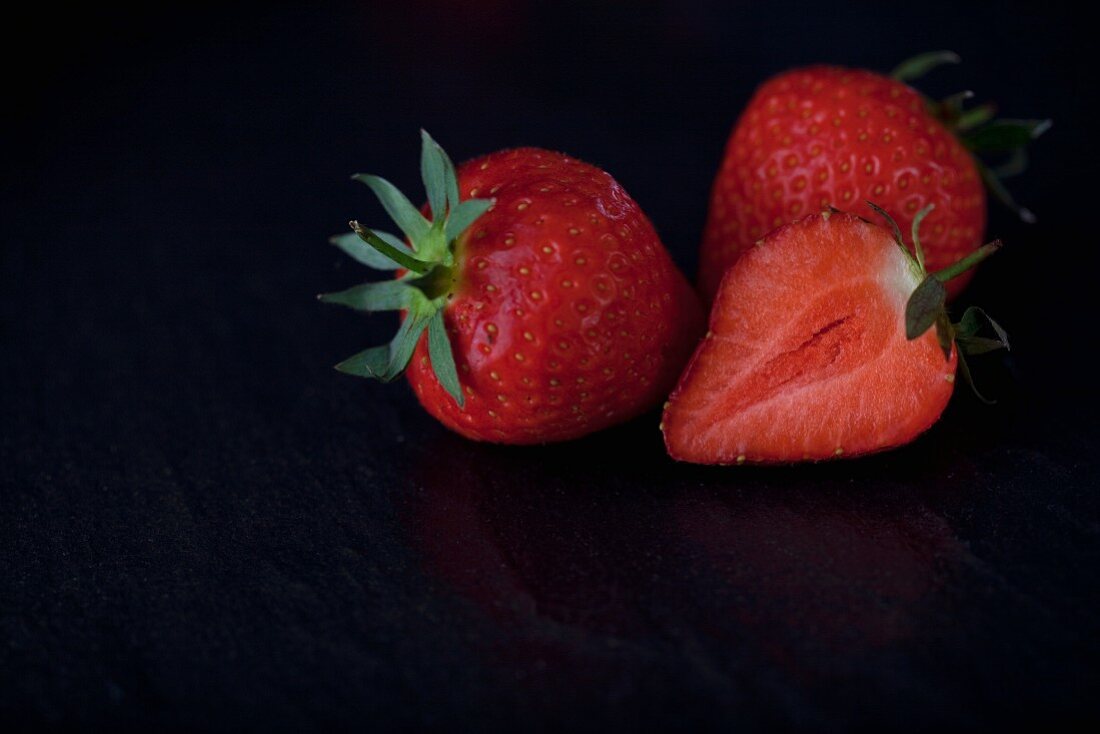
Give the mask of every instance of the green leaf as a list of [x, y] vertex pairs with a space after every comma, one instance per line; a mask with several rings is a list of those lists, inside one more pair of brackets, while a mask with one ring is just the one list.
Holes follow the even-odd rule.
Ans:
[[353, 230], [364, 242], [377, 250], [388, 258], [397, 263], [402, 267], [420, 274], [427, 272], [435, 265], [417, 259], [408, 254], [405, 250], [399, 249], [382, 239], [372, 231], [361, 226], [358, 222], [353, 221], [348, 224]]
[[912, 340], [919, 337], [935, 324], [937, 320], [944, 311], [947, 293], [942, 283], [933, 276], [929, 276], [924, 279], [911, 294], [906, 306], [906, 333], [907, 339]]
[[438, 146], [428, 133], [421, 129], [422, 146], [420, 163], [422, 178], [434, 222], [441, 222], [446, 216], [448, 192], [440, 146]]
[[960, 351], [958, 355], [958, 370], [963, 376], [964, 380], [969, 386], [975, 395], [979, 400], [987, 405], [992, 405], [997, 402], [987, 398], [978, 390], [964, 354]]
[[949, 361], [955, 344], [955, 335], [954, 328], [949, 319], [945, 310], [941, 310], [935, 322], [935, 328], [938, 343], [944, 355], [945, 360]]
[[1008, 152], [1027, 145], [1032, 140], [1038, 137], [1051, 127], [1052, 120], [996, 120], [969, 132], [960, 139], [972, 151], [977, 153], [990, 152]]
[[891, 72], [890, 76], [897, 80], [905, 82], [919, 78], [938, 66], [945, 64], [960, 64], [961, 58], [952, 51], [941, 50], [920, 54], [904, 61]]
[[[979, 354], [1003, 348], [1007, 350], [1011, 349], [1007, 334], [1004, 329], [981, 308], [972, 306], [968, 308], [956, 326], [957, 338], [960, 348], [970, 354]], [[989, 324], [996, 335], [996, 340], [977, 336], [984, 324]]]
[[468, 199], [453, 209], [447, 219], [445, 232], [447, 243], [451, 242], [459, 236], [493, 205], [493, 201], [488, 199]]
[[427, 326], [432, 314], [429, 310], [426, 314], [415, 309], [409, 312], [391, 343], [390, 380], [394, 379], [402, 374], [410, 361], [416, 345]]
[[434, 372], [440, 384], [454, 399], [460, 407], [464, 407], [464, 398], [452, 351], [452, 346], [446, 332], [443, 309], [438, 309], [431, 318], [428, 325], [428, 344], [430, 361]]
[[428, 233], [430, 226], [428, 222], [402, 193], [394, 186], [385, 179], [369, 174], [356, 174], [352, 178], [367, 185], [375, 194], [388, 214], [412, 243], [417, 243]]
[[898, 223], [883, 209], [867, 199], [866, 203], [889, 224], [893, 232], [895, 240], [904, 250], [905, 246]]
[[1029, 163], [1029, 157], [1025, 148], [1019, 148], [1012, 152], [1009, 158], [1003, 163], [992, 169], [992, 173], [999, 179], [1004, 179], [1019, 175], [1025, 172]]
[[957, 119], [962, 112], [965, 102], [971, 99], [975, 96], [972, 90], [966, 90], [950, 95], [939, 101], [938, 106], [940, 110], [947, 119]]
[[416, 347], [417, 342], [427, 326], [431, 313], [412, 308], [403, 321], [397, 333], [388, 345], [367, 349], [336, 365], [336, 369], [342, 372], [362, 377], [377, 379], [383, 382], [391, 382], [402, 374], [406, 368]]
[[373, 312], [401, 310], [407, 308], [415, 292], [406, 281], [396, 280], [388, 280], [358, 285], [343, 291], [317, 296], [322, 302], [342, 305], [358, 310]]
[[983, 354], [1005, 348], [1007, 346], [999, 340], [985, 337], [967, 337], [959, 336], [955, 338], [960, 351], [970, 356]]
[[460, 205], [460, 192], [458, 187], [456, 170], [453, 163], [448, 155], [442, 148], [437, 146], [442, 161], [444, 165], [444, 178], [447, 202], [449, 211], [452, 212]]
[[957, 131], [962, 132], [971, 130], [992, 120], [996, 112], [996, 107], [991, 103], [987, 103], [965, 111], [960, 111], [954, 122], [954, 127]]
[[[428, 133], [422, 129], [421, 132], [423, 145], [432, 147], [438, 158], [442, 173], [444, 196], [447, 208], [452, 212], [458, 206], [460, 199], [455, 168], [450, 158], [442, 147], [432, 139]], [[441, 217], [443, 211], [432, 204], [433, 217], [438, 221]]]
[[370, 378], [376, 378], [385, 373], [389, 365], [390, 351], [389, 345], [383, 345], [364, 350], [341, 362], [335, 366], [338, 371], [356, 376]]
[[[330, 243], [336, 246], [358, 262], [374, 269], [381, 270], [395, 270], [401, 267], [398, 263], [385, 256], [381, 252], [367, 244], [354, 232], [336, 235], [328, 239]], [[374, 230], [374, 234], [398, 250], [411, 256], [412, 254], [400, 239], [391, 234]]]
[[919, 237], [919, 229], [922, 222], [934, 209], [935, 205], [930, 203], [915, 214], [912, 225], [911, 233], [915, 255], [922, 273], [925, 272], [925, 258]]
[[1018, 204], [995, 172], [975, 157], [974, 159], [975, 164], [987, 189], [1002, 205], [1016, 213], [1021, 220], [1032, 225], [1037, 221], [1036, 216], [1028, 209]]

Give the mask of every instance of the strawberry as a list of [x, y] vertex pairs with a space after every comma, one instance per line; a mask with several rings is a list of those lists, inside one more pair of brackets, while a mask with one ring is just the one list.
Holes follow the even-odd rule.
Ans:
[[353, 232], [332, 241], [365, 265], [399, 271], [396, 280], [369, 283], [320, 298], [368, 311], [401, 310], [403, 324], [390, 344], [366, 350], [337, 365], [337, 370], [390, 382], [407, 370], [409, 382], [423, 407], [446, 426], [471, 439], [514, 444], [531, 444], [571, 439], [626, 420], [657, 405], [672, 386], [704, 327], [701, 306], [687, 281], [677, 269], [642, 210], [607, 172], [563, 154], [532, 148], [505, 150], [470, 161], [456, 171], [443, 150], [424, 132], [421, 167], [429, 201], [421, 213], [386, 180], [370, 175], [355, 176], [373, 190], [408, 241], [352, 223]]
[[[962, 110], [970, 92], [931, 103], [905, 83], [941, 63], [960, 60], [949, 52], [933, 52], [905, 62], [889, 77], [868, 71], [822, 66], [792, 70], [770, 79], [757, 90], [731, 133], [712, 192], [700, 258], [699, 289], [711, 299], [725, 270], [757, 240], [780, 225], [831, 206], [868, 216], [873, 213], [864, 201], [875, 201], [908, 229], [916, 213], [931, 202], [937, 206], [926, 227], [926, 252], [930, 268], [944, 268], [975, 249], [982, 241], [987, 217], [982, 180], [999, 199], [1017, 210], [1021, 217], [1032, 222], [1034, 216], [1014, 203], [998, 177], [1020, 171], [1025, 160], [1023, 146], [1050, 126], [1050, 120], [992, 120], [993, 108], [988, 105]], [[995, 170], [980, 162], [975, 153], [1014, 153], [1008, 165]], [[968, 272], [948, 286], [953, 297], [971, 277]]]
[[970, 308], [958, 325], [947, 321], [945, 284], [999, 248], [999, 242], [985, 245], [952, 266], [928, 276], [917, 228], [931, 206], [916, 213], [912, 236], [916, 258], [910, 255], [892, 219], [893, 232], [852, 214], [829, 210], [776, 229], [738, 260], [723, 278], [710, 317], [709, 331], [697, 349], [664, 409], [662, 427], [668, 452], [675, 459], [704, 464], [779, 463], [857, 456], [906, 444], [931, 426], [943, 411], [953, 391], [957, 364], [966, 379], [970, 378], [962, 352], [979, 353], [1008, 344], [1003, 330], [990, 320], [998, 339], [977, 336], [985, 312]]

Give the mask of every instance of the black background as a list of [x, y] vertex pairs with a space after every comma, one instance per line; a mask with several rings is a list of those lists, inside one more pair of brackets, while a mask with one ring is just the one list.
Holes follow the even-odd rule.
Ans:
[[[1050, 3], [767, 4], [708, 1], [578, 3], [440, 1], [330, 6], [176, 6], [124, 11], [47, 9], [5, 23], [0, 279], [0, 726], [121, 729], [479, 728], [992, 728], [1018, 722], [1095, 722], [1100, 550], [1092, 315], [1097, 238], [1090, 225], [1095, 188], [1093, 44], [1084, 25]], [[693, 273], [710, 184], [726, 134], [756, 83], [787, 67], [821, 60], [888, 70], [896, 61], [932, 47], [960, 51], [964, 65], [934, 72], [923, 86], [936, 95], [972, 87], [1011, 117], [1053, 116], [1055, 128], [1035, 145], [1031, 171], [1011, 187], [1041, 218], [1031, 227], [992, 207], [989, 233], [1008, 243], [966, 292], [1009, 327], [1015, 351], [978, 366], [1000, 403], [988, 409], [960, 390], [941, 422], [909, 448], [856, 462], [768, 471], [677, 466], [663, 455], [654, 415], [568, 445], [523, 450], [472, 444], [449, 434], [420, 411], [407, 387], [373, 385], [334, 373], [332, 363], [386, 336], [392, 323], [321, 306], [312, 295], [356, 283], [365, 272], [324, 242], [352, 216], [377, 223], [383, 212], [348, 174], [373, 171], [416, 193], [419, 126], [429, 129], [457, 160], [520, 143], [564, 150], [609, 169], [648, 212], [680, 266]]]

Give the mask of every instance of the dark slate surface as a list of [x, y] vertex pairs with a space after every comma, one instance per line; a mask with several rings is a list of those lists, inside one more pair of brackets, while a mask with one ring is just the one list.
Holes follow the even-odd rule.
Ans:
[[[42, 53], [9, 55], [0, 212], [0, 728], [185, 729], [607, 729], [993, 729], [1019, 722], [1096, 723], [1100, 558], [1092, 314], [1096, 247], [1089, 223], [1096, 160], [1090, 145], [1094, 90], [1085, 35], [1049, 4], [984, 10], [973, 4], [727, 7], [724, 2], [462, 3], [440, 1], [391, 7], [168, 9], [37, 17], [8, 28]], [[421, 412], [406, 387], [369, 385], [334, 373], [329, 365], [385, 334], [392, 325], [317, 305], [312, 294], [354, 283], [361, 272], [324, 241], [352, 215], [373, 222], [382, 212], [346, 175], [368, 169], [415, 189], [418, 126], [427, 127], [458, 159], [518, 143], [563, 149], [610, 169], [651, 215], [680, 265], [693, 270], [711, 177], [728, 127], [758, 80], [789, 65], [824, 59], [887, 68], [897, 59], [935, 46], [958, 49], [969, 63], [928, 79], [935, 93], [973, 86], [1016, 117], [1050, 114], [1057, 122], [1016, 191], [1043, 219], [1029, 228], [996, 210], [989, 231], [1009, 243], [969, 290], [1011, 329], [1014, 355], [985, 363], [986, 386], [1003, 399], [991, 409], [960, 393], [939, 425], [907, 449], [857, 462], [779, 470], [704, 469], [673, 465], [662, 453], [654, 415], [570, 445], [521, 450], [471, 444], [447, 433]]]

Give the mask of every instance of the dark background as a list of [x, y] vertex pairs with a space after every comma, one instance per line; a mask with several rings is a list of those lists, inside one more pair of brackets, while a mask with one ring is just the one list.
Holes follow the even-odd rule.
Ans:
[[[0, 276], [0, 726], [120, 729], [519, 728], [988, 729], [1019, 723], [1096, 723], [1100, 557], [1092, 309], [1095, 298], [1094, 44], [1086, 27], [1051, 3], [766, 4], [699, 1], [578, 3], [437, 1], [333, 6], [177, 6], [121, 11], [45, 7], [4, 24]], [[909, 448], [860, 461], [787, 469], [709, 469], [675, 465], [662, 452], [654, 415], [568, 445], [524, 450], [473, 444], [451, 435], [421, 412], [406, 386], [378, 386], [334, 373], [332, 363], [386, 336], [393, 324], [318, 305], [312, 294], [353, 284], [365, 273], [324, 241], [351, 217], [380, 222], [383, 212], [349, 174], [373, 171], [416, 193], [419, 126], [429, 129], [457, 160], [520, 143], [564, 150], [609, 169], [647, 211], [679, 264], [693, 273], [710, 183], [728, 130], [757, 82], [790, 66], [822, 60], [888, 70], [898, 60], [935, 47], [960, 51], [965, 65], [936, 71], [922, 86], [937, 95], [972, 87], [1011, 117], [1053, 116], [1055, 128], [1035, 145], [1032, 169], [1011, 187], [1041, 220], [1029, 227], [993, 207], [989, 233], [1008, 243], [963, 298], [986, 306], [1012, 333], [1014, 352], [977, 367], [1000, 403], [987, 409], [960, 389], [942, 421]]]

